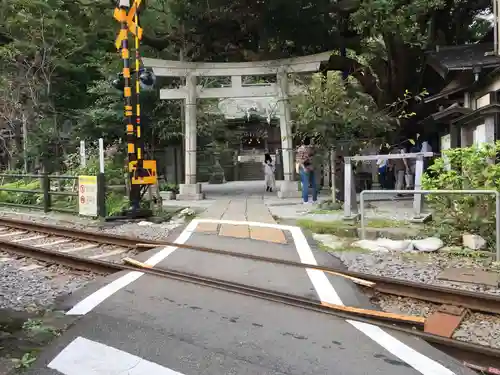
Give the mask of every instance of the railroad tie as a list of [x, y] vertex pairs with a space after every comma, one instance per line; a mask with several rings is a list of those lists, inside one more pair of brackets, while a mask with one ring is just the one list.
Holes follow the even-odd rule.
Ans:
[[60, 251], [60, 252], [65, 253], [69, 253], [76, 252], [88, 249], [90, 249], [98, 247], [98, 245], [96, 244], [89, 244], [81, 246], [75, 248], [65, 249]]
[[35, 235], [37, 236], [27, 237], [13, 240], [11, 241], [15, 243], [19, 242], [23, 242], [27, 241], [36, 240], [40, 239], [45, 238], [48, 236], [46, 235]]
[[14, 232], [8, 233], [0, 234], [0, 237], [6, 237], [19, 235], [27, 233], [26, 231], [16, 231], [18, 232]]
[[60, 244], [66, 243], [71, 241], [71, 239], [60, 239], [62, 240], [57, 240], [53, 242], [38, 244], [34, 245], [34, 247], [48, 247]]

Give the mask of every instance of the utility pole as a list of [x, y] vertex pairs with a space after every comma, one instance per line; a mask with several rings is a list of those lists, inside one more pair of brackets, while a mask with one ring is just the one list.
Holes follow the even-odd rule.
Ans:
[[[120, 78], [114, 87], [123, 88], [128, 164], [128, 170], [130, 181], [130, 191], [129, 195], [130, 209], [124, 216], [135, 218], [150, 216], [152, 212], [148, 209], [141, 209], [140, 202], [149, 185], [157, 183], [156, 160], [144, 160], [144, 149], [143, 145], [140, 100], [140, 92], [141, 84], [153, 86], [155, 77], [141, 68], [140, 45], [143, 31], [139, 24], [139, 14], [142, 9], [141, 4], [143, 0], [129, 0], [119, 0], [114, 12], [114, 17], [120, 24], [120, 31], [115, 42], [116, 48], [121, 51], [121, 56], [123, 63], [123, 69], [121, 74], [122, 82]], [[135, 65], [132, 71], [129, 46], [129, 32], [134, 35], [135, 59]], [[133, 96], [132, 74], [135, 74], [135, 88]]]

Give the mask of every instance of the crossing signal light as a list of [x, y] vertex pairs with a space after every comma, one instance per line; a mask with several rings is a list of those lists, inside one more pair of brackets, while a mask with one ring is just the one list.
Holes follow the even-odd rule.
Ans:
[[145, 69], [139, 71], [139, 77], [140, 87], [144, 90], [148, 91], [153, 89], [156, 81], [156, 78], [153, 72]]
[[[142, 90], [149, 91], [153, 90], [156, 82], [156, 77], [152, 71], [145, 69], [139, 69], [139, 80], [140, 86]], [[124, 90], [125, 82], [122, 71], [121, 73], [117, 74], [117, 77], [111, 81], [113, 87], [118, 90]], [[135, 77], [135, 72], [131, 70], [131, 76]]]

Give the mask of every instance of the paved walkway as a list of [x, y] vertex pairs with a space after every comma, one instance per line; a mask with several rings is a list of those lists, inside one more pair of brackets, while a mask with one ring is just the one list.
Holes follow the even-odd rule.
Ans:
[[[275, 193], [267, 193], [263, 190], [261, 181], [235, 181], [224, 184], [203, 184], [202, 188], [208, 199], [196, 201], [163, 201], [164, 206], [179, 207], [190, 207], [198, 211], [203, 211], [215, 205], [220, 207], [210, 209], [199, 217], [217, 219], [234, 220], [259, 221], [269, 223], [273, 217], [290, 220], [299, 219], [309, 219], [317, 221], [331, 221], [342, 220], [344, 215], [342, 210], [330, 213], [316, 212], [318, 207], [311, 205], [303, 205], [302, 198], [289, 198], [281, 199], [277, 197]], [[392, 197], [380, 195], [368, 195], [364, 198], [370, 203], [365, 208], [365, 214], [367, 218], [373, 218], [395, 220], [410, 220], [414, 215], [412, 199], [392, 200], [387, 201]], [[252, 207], [257, 200], [262, 200], [265, 207], [270, 211], [271, 219], [265, 217], [260, 212], [258, 216]], [[322, 190], [319, 195], [319, 201], [326, 200], [331, 198], [329, 190]], [[208, 232], [217, 232], [221, 228], [214, 229], [214, 225], [206, 227]], [[234, 200], [247, 200], [247, 204], [244, 208], [242, 203], [234, 203]], [[241, 218], [245, 215], [246, 219], [229, 218], [232, 216]], [[248, 210], [248, 199], [250, 199], [250, 210]], [[257, 216], [263, 219], [260, 220], [253, 219]], [[279, 188], [280, 181], [276, 181]], [[226, 212], [224, 207], [228, 208], [232, 205]], [[260, 207], [259, 212], [264, 210]], [[237, 216], [233, 214], [236, 210]]]
[[[248, 198], [219, 199], [198, 217], [202, 219], [224, 220], [239, 221], [260, 222], [268, 224], [274, 224], [276, 223], [267, 207], [266, 206], [262, 197], [246, 197]], [[215, 223], [202, 223], [198, 225], [197, 231], [201, 232], [217, 234], [224, 237], [245, 238], [250, 238], [256, 240], [284, 244], [287, 242], [284, 234], [282, 230], [269, 227], [260, 227], [244, 225], [224, 224]]]
[[[81, 318], [43, 353], [26, 375], [106, 375], [111, 374], [150, 375], [210, 375], [233, 374], [243, 375], [328, 374], [357, 375], [372, 374], [395, 375], [473, 375], [473, 372], [421, 340], [370, 325], [213, 288], [149, 275], [135, 271], [118, 274], [90, 285], [69, 297], [61, 308]], [[340, 267], [339, 260], [311, 245], [300, 229], [295, 227], [277, 227], [264, 201], [264, 193], [218, 196], [199, 218], [208, 222], [194, 220], [187, 226], [167, 239], [177, 243], [301, 262]], [[136, 259], [154, 267], [186, 272], [291, 294], [324, 302], [364, 308], [375, 308], [350, 280], [316, 270], [296, 268], [169, 246], [135, 255]], [[240, 222], [259, 222], [269, 224], [267, 228], [244, 224]], [[216, 223], [208, 220], [226, 220], [240, 223]]]
[[[32, 368], [26, 371], [26, 375], [100, 375], [119, 374], [142, 375], [210, 375], [233, 374], [243, 375], [328, 374], [357, 375], [372, 374], [395, 375], [473, 375], [472, 371], [422, 341], [396, 332], [319, 313], [199, 285], [130, 272], [119, 274], [72, 295], [65, 308], [82, 315], [74, 325], [41, 354]], [[370, 301], [347, 280], [322, 272], [269, 264], [180, 248], [168, 247], [137, 255], [137, 259], [159, 268], [165, 268], [212, 277], [332, 303], [344, 303], [351, 306], [370, 308]], [[310, 261], [335, 267], [337, 260], [324, 252], [311, 249], [304, 236], [296, 233], [287, 244], [265, 243], [248, 238], [238, 238], [194, 231], [195, 221], [177, 237], [176, 242], [298, 261]], [[234, 207], [241, 207], [240, 200], [235, 200]]]

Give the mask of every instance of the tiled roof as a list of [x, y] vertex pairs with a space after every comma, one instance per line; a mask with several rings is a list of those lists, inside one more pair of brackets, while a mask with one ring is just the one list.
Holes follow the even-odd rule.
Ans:
[[428, 52], [429, 58], [440, 64], [444, 68], [449, 71], [452, 70], [457, 70], [470, 69], [477, 66], [483, 67], [500, 66], [500, 57], [493, 54], [493, 43], [479, 43], [477, 44], [470, 44], [464, 45], [439, 47], [437, 51], [432, 51]]

